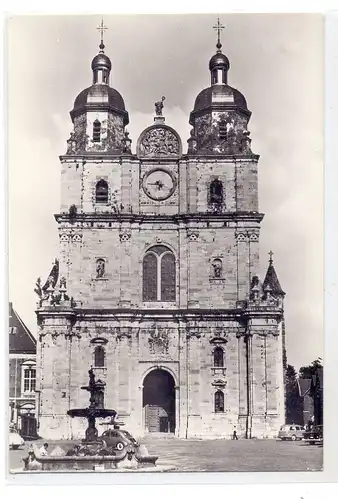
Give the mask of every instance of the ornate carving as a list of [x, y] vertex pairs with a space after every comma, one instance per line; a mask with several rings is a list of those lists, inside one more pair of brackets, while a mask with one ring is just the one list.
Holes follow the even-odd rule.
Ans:
[[176, 156], [180, 155], [180, 143], [178, 138], [170, 128], [163, 125], [156, 125], [149, 128], [144, 131], [140, 138], [138, 146], [138, 155], [144, 157], [172, 156]]
[[201, 338], [201, 334], [198, 328], [190, 328], [188, 327], [186, 331], [186, 335], [187, 339], [195, 338], [197, 339]]
[[131, 231], [124, 231], [120, 233], [119, 232], [120, 243], [128, 241], [131, 237]]
[[59, 236], [60, 241], [63, 242], [69, 242], [70, 238], [70, 235], [67, 233], [61, 233]]
[[248, 236], [250, 241], [253, 242], [258, 242], [259, 240], [259, 233], [257, 232], [248, 232]]
[[131, 328], [129, 327], [122, 327], [115, 329], [117, 330], [116, 335], [117, 340], [121, 340], [125, 338], [125, 339], [129, 339], [132, 337], [131, 332]]
[[188, 231], [187, 235], [190, 240], [191, 241], [195, 241], [197, 240], [199, 236], [199, 232], [195, 231]]
[[69, 139], [67, 141], [67, 149], [66, 154], [68, 155], [75, 154], [77, 149], [77, 141], [75, 137], [75, 133], [71, 131]]
[[237, 232], [236, 231], [235, 236], [236, 240], [240, 242], [248, 241], [248, 236], [247, 232], [239, 232], [241, 231]]
[[77, 242], [81, 242], [82, 240], [82, 233], [74, 233], [72, 236], [72, 241]]
[[216, 387], [223, 388], [227, 385], [227, 382], [226, 381], [221, 379], [217, 379], [212, 382], [212, 386]]
[[164, 328], [156, 328], [150, 333], [150, 337], [148, 341], [151, 354], [168, 354], [169, 340], [168, 330]]

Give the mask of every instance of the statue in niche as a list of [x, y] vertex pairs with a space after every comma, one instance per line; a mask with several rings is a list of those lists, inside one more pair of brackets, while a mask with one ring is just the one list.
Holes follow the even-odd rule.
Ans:
[[105, 261], [102, 259], [98, 259], [96, 264], [96, 278], [101, 278], [104, 276], [105, 272]]
[[222, 261], [219, 259], [214, 259], [212, 263], [213, 271], [213, 277], [216, 278], [221, 278], [222, 274]]
[[155, 111], [157, 116], [162, 116], [162, 111], [164, 106], [163, 101], [165, 100], [165, 96], [162, 96], [161, 101], [159, 101], [155, 102]]

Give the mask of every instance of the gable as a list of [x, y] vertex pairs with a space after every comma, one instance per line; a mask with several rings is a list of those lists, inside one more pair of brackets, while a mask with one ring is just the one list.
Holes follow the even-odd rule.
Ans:
[[30, 332], [17, 313], [13, 308], [12, 303], [9, 303], [9, 352], [13, 354], [15, 353], [19, 353], [36, 354], [36, 341]]

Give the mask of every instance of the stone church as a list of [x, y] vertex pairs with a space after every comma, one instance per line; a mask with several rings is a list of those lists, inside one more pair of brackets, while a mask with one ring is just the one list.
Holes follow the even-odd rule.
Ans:
[[88, 371], [92, 366], [96, 377], [104, 383], [104, 407], [116, 410], [130, 432], [139, 437], [149, 433], [172, 433], [178, 437], [230, 438], [235, 428], [239, 437], [273, 437], [284, 422], [284, 387], [283, 378], [284, 332], [283, 291], [279, 283], [270, 253], [265, 279], [260, 282], [259, 245], [260, 226], [263, 218], [258, 205], [258, 155], [252, 152], [248, 123], [251, 115], [244, 94], [228, 85], [229, 61], [223, 52], [218, 29], [216, 51], [209, 61], [210, 85], [199, 93], [190, 116], [191, 132], [185, 149], [179, 135], [165, 120], [165, 96], [155, 103], [154, 120], [138, 137], [135, 154], [131, 149], [132, 141], [126, 129], [130, 119], [123, 98], [111, 83], [111, 61], [105, 53], [102, 37], [99, 52], [92, 61], [92, 84], [77, 96], [70, 114], [73, 126], [65, 154], [61, 156], [61, 208], [55, 216], [59, 234], [59, 253], [46, 283], [37, 282], [39, 339], [37, 353], [37, 411], [39, 436], [53, 439], [83, 437], [87, 422], [67, 417], [68, 409], [88, 407], [88, 393], [80, 388], [88, 383]]

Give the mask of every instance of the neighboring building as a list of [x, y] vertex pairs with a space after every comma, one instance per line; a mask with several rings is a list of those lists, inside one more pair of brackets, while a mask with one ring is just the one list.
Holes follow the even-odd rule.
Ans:
[[36, 341], [17, 313], [13, 308], [12, 303], [9, 303], [9, 374], [10, 378], [9, 385], [9, 391], [10, 411], [9, 415], [10, 423], [15, 425], [23, 437], [28, 438], [36, 437], [37, 428], [35, 411], [36, 367]]
[[298, 378], [299, 393], [302, 399], [303, 407], [303, 421], [304, 425], [308, 425], [312, 421], [316, 425], [323, 425], [323, 367], [318, 367], [311, 378]]
[[238, 435], [249, 437], [274, 437], [284, 422], [283, 341], [283, 293], [271, 257], [264, 282], [260, 283], [259, 244], [260, 225], [263, 218], [258, 206], [258, 155], [252, 153], [247, 127], [251, 113], [242, 94], [227, 84], [229, 63], [218, 37], [217, 50], [209, 62], [211, 85], [198, 94], [189, 120], [192, 127], [187, 153], [183, 153], [180, 136], [164, 122], [163, 99], [156, 103], [154, 123], [143, 131], [137, 141], [136, 154], [131, 154], [131, 141], [125, 128], [129, 121], [123, 98], [109, 83], [111, 64], [101, 40], [100, 52], [92, 61], [93, 83], [76, 97], [71, 115], [74, 126], [65, 155], [61, 156], [61, 208], [56, 216], [60, 241], [59, 255], [47, 284], [37, 289], [40, 299], [37, 315], [40, 328], [38, 350], [38, 388], [40, 392], [39, 435], [53, 439], [82, 437], [86, 422], [67, 417], [67, 409], [88, 406], [88, 394], [80, 388], [88, 382], [88, 370], [92, 365], [96, 374], [105, 384], [105, 407], [117, 410], [131, 432], [138, 436], [148, 432], [173, 432], [180, 437], [231, 437], [235, 425]]

